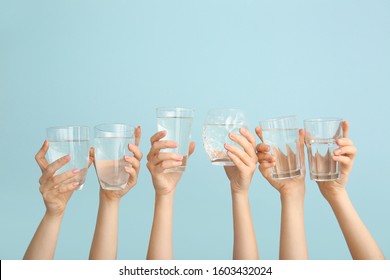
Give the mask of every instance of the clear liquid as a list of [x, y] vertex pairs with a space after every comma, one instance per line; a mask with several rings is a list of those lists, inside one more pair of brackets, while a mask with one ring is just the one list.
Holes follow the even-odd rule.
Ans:
[[187, 117], [167, 117], [165, 118], [157, 118], [158, 131], [167, 130], [167, 135], [161, 140], [172, 140], [178, 142], [178, 147], [171, 149], [165, 149], [161, 150], [162, 152], [175, 153], [182, 155], [184, 158], [181, 166], [167, 170], [167, 172], [172, 171], [172, 172], [179, 171], [184, 171], [186, 166], [189, 147], [191, 137], [192, 121], [194, 119]]
[[270, 152], [276, 159], [276, 165], [272, 169], [271, 175], [275, 179], [285, 179], [297, 177], [301, 174], [301, 166], [300, 162], [298, 134], [298, 129], [263, 129], [263, 138], [265, 143], [271, 147]]
[[125, 170], [125, 166], [130, 167], [130, 164], [124, 160], [124, 155], [133, 155], [128, 149], [128, 143], [134, 143], [134, 138], [109, 137], [105, 138], [95, 138], [95, 166], [100, 184], [103, 189], [116, 190], [120, 190], [125, 188], [130, 175]]
[[338, 148], [338, 146], [335, 139], [318, 139], [316, 140], [310, 140], [309, 145], [309, 149], [308, 153], [310, 173], [311, 179], [317, 181], [329, 181], [339, 179], [340, 173], [339, 163], [333, 160], [332, 157], [334, 154], [334, 150]]
[[203, 136], [204, 146], [212, 164], [217, 165], [230, 166], [234, 166], [234, 163], [230, 159], [224, 146], [226, 143], [230, 145], [238, 147], [241, 149], [243, 148], [229, 138], [229, 133], [232, 132], [236, 134], [240, 135], [239, 129], [243, 127], [245, 128], [247, 127], [240, 124], [205, 124], [203, 130]]
[[80, 172], [73, 179], [79, 182], [79, 186], [78, 190], [81, 190], [83, 188], [88, 168], [89, 158], [89, 143], [88, 139], [83, 141], [49, 141], [48, 160], [51, 163], [56, 160], [66, 155], [70, 155], [71, 159], [68, 163], [56, 172], [56, 174], [60, 174], [66, 171], [74, 169], [80, 169]]

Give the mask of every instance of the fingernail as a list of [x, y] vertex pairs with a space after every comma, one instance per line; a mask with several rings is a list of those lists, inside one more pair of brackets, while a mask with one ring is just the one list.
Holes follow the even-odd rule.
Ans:
[[130, 160], [132, 158], [130, 156], [126, 155], [125, 158], [126, 161]]
[[178, 160], [182, 160], [183, 159], [183, 155], [178, 155], [177, 158]]
[[74, 186], [78, 186], [79, 184], [79, 182], [73, 182], [72, 185]]
[[342, 152], [342, 150], [340, 149], [336, 149], [338, 150], [335, 150], [334, 154], [336, 155], [340, 155]]
[[63, 158], [66, 160], [70, 160], [70, 155], [67, 155]]
[[130, 172], [131, 170], [131, 168], [127, 166], [124, 167], [126, 172]]
[[233, 133], [229, 133], [229, 137], [232, 138], [236, 137], [235, 136], [235, 134]]
[[178, 166], [182, 165], [182, 161], [177, 161], [176, 164]]
[[226, 143], [225, 142], [225, 147], [226, 149], [230, 149], [231, 147], [231, 145], [230, 145]]
[[80, 169], [73, 169], [72, 172], [74, 174], [76, 174], [80, 172]]

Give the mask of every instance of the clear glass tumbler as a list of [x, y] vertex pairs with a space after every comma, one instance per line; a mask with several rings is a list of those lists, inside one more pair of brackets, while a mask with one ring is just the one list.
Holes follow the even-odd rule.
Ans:
[[121, 190], [125, 188], [129, 178], [129, 174], [125, 170], [125, 166], [130, 166], [130, 164], [124, 160], [124, 156], [133, 154], [128, 149], [128, 144], [135, 144], [135, 139], [134, 134], [135, 128], [125, 124], [101, 124], [94, 127], [95, 137], [94, 142], [95, 164], [97, 175], [102, 188], [108, 190]]
[[301, 163], [299, 149], [299, 131], [297, 123], [297, 116], [287, 116], [289, 117], [284, 117], [266, 120], [260, 122], [260, 126], [262, 130], [263, 139], [264, 143], [270, 146], [270, 152], [276, 159], [276, 166], [273, 167], [271, 172], [272, 178], [281, 180], [282, 179], [290, 179], [301, 175]]
[[330, 118], [326, 119], [309, 119], [304, 121], [304, 125], [306, 133], [305, 139], [306, 145], [308, 148], [308, 156], [311, 179], [317, 181], [332, 181], [340, 178], [340, 170], [339, 163], [333, 160], [334, 150], [338, 148], [335, 140], [342, 138], [343, 133], [341, 125], [342, 120], [338, 118]]
[[68, 154], [72, 158], [68, 163], [56, 172], [56, 175], [72, 169], [80, 169], [80, 172], [77, 174], [75, 179], [79, 182], [79, 190], [83, 189], [88, 168], [89, 158], [89, 128], [82, 126], [61, 126], [57, 127], [51, 127], [47, 128], [47, 137], [49, 144], [49, 148], [47, 156], [50, 163]]
[[178, 142], [178, 147], [171, 149], [164, 149], [160, 151], [164, 152], [175, 153], [179, 154], [183, 156], [182, 165], [177, 167], [165, 170], [165, 172], [182, 172], [185, 170], [187, 162], [190, 142], [191, 138], [191, 133], [194, 114], [194, 110], [189, 108], [178, 108], [175, 107], [171, 108], [156, 108], [157, 119], [157, 123], [158, 131], [167, 131], [166, 136], [161, 140], [172, 140]]
[[228, 156], [224, 145], [227, 144], [238, 147], [242, 149], [243, 148], [228, 137], [230, 132], [240, 135], [239, 129], [244, 128], [248, 129], [248, 123], [244, 113], [237, 109], [213, 109], [209, 111], [203, 126], [203, 136], [204, 146], [212, 164], [214, 165], [229, 166], [234, 166], [234, 164]]

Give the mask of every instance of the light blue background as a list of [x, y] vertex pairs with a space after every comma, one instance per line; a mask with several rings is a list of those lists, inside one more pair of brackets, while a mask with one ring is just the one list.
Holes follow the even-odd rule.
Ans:
[[[108, 122], [124, 122], [143, 127], [141, 148], [145, 156], [150, 148], [149, 137], [156, 131], [155, 107], [176, 105], [193, 107], [196, 111], [193, 133], [197, 148], [179, 185], [176, 195], [174, 233], [174, 254], [176, 259], [231, 259], [233, 238], [230, 190], [223, 169], [211, 165], [203, 148], [201, 136], [203, 122], [209, 107], [234, 107], [243, 109], [247, 113], [253, 129], [261, 119], [293, 114], [297, 114], [301, 120], [311, 117], [334, 116], [349, 119], [351, 126], [350, 136], [358, 148], [358, 154], [348, 190], [355, 207], [386, 255], [390, 256], [390, 187], [388, 182], [390, 153], [386, 143], [389, 139], [390, 49], [390, 2], [386, 0], [312, 1], [144, 1], [40, 1], [0, 0], [0, 115], [1, 134], [0, 259], [21, 259], [41, 219], [45, 209], [38, 189], [40, 172], [33, 158], [44, 140], [46, 126], [72, 124], [93, 125]], [[121, 202], [118, 259], [145, 259], [154, 207], [154, 192], [144, 157], [138, 185]], [[87, 259], [94, 229], [98, 204], [98, 185], [94, 171], [90, 170], [84, 191], [74, 193], [69, 203], [61, 230], [56, 255], [56, 259]], [[314, 259], [350, 259], [349, 252], [332, 211], [321, 195], [315, 183], [308, 179], [305, 210], [307, 237], [310, 257]], [[252, 211], [261, 258], [277, 260], [279, 247], [280, 200], [277, 192], [256, 171], [250, 191]]]

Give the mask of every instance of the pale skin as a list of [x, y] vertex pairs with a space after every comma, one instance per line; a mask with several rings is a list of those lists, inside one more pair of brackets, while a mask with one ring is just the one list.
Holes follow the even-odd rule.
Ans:
[[[34, 235], [24, 255], [24, 259], [28, 260], [49, 260], [54, 258], [60, 227], [67, 203], [75, 190], [79, 188], [79, 183], [75, 177], [81, 172], [78, 168], [56, 175], [55, 172], [68, 163], [71, 159], [69, 155], [64, 156], [49, 164], [45, 157], [49, 147], [48, 141], [46, 140], [36, 155], [35, 158], [42, 172], [42, 176], [39, 180], [40, 185], [39, 189], [42, 195], [46, 207], [46, 211], [43, 218]], [[92, 161], [91, 157], [89, 165]]]
[[[147, 167], [151, 174], [155, 192], [155, 205], [154, 216], [147, 256], [147, 260], [168, 260], [173, 259], [173, 250], [172, 231], [173, 221], [174, 199], [175, 190], [183, 172], [163, 172], [167, 169], [182, 165], [183, 160], [183, 156], [179, 154], [173, 153], [162, 152], [161, 149], [174, 148], [178, 146], [177, 142], [168, 140], [160, 140], [166, 136], [166, 131], [159, 131], [151, 137], [151, 148], [147, 157]], [[189, 148], [189, 155], [192, 154], [195, 148], [195, 143], [191, 142]]]
[[332, 181], [318, 182], [317, 183], [322, 194], [331, 206], [340, 226], [352, 257], [353, 259], [362, 260], [367, 260], [372, 259], [383, 260], [384, 256], [378, 245], [360, 218], [353, 205], [347, 193], [346, 188], [347, 182], [352, 169], [357, 150], [350, 139], [348, 138], [349, 128], [349, 123], [346, 121], [342, 122], [343, 134], [343, 138], [336, 141], [339, 148], [335, 150], [332, 159], [340, 163], [340, 179]]
[[135, 130], [135, 145], [131, 144], [128, 145], [129, 152], [133, 152], [134, 156], [125, 156], [125, 161], [132, 165], [124, 167], [126, 172], [130, 175], [125, 189], [121, 190], [106, 190], [100, 187], [99, 200], [99, 207], [94, 235], [90, 252], [89, 259], [96, 260], [113, 260], [117, 258], [118, 236], [118, 227], [119, 207], [121, 199], [131, 189], [136, 185], [140, 168], [140, 162], [142, 158], [142, 154], [138, 147], [141, 136], [141, 128], [139, 125]]
[[225, 144], [225, 148], [229, 157], [236, 166], [225, 166], [225, 171], [230, 181], [232, 199], [234, 234], [233, 257], [234, 260], [254, 260], [259, 259], [256, 237], [251, 215], [248, 193], [251, 181], [257, 165], [257, 158], [255, 150], [256, 144], [256, 138], [247, 130], [241, 127], [240, 131], [240, 135], [232, 133], [229, 134], [229, 138], [236, 143], [240, 145], [242, 149], [231, 145]]
[[[304, 221], [304, 206], [305, 186], [304, 141], [304, 130], [299, 130], [299, 144], [301, 164], [302, 168], [300, 176], [290, 179], [276, 180], [272, 178], [271, 173], [272, 168], [276, 166], [283, 166], [288, 163], [277, 163], [275, 157], [270, 154], [270, 146], [262, 143], [257, 145], [257, 153], [259, 165], [259, 170], [264, 177], [280, 194], [281, 202], [282, 206], [281, 217], [280, 244], [279, 258], [282, 260], [299, 260], [308, 259], [308, 252], [306, 240]], [[258, 127], [256, 129], [256, 133], [263, 143], [262, 128]]]

